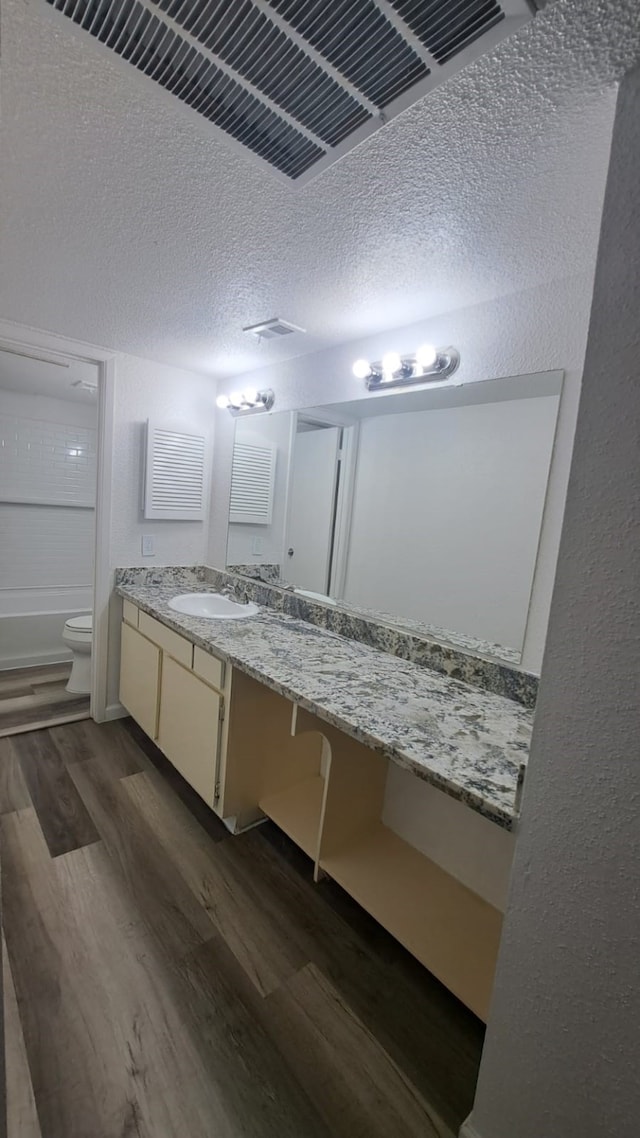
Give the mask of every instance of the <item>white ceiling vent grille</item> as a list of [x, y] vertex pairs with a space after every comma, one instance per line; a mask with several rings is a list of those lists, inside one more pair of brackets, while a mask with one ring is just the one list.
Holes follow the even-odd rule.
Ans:
[[242, 331], [246, 333], [254, 336], [261, 340], [266, 340], [277, 339], [297, 333], [304, 334], [305, 329], [279, 318], [274, 318], [249, 326], [243, 327]]
[[112, 51], [287, 178], [305, 181], [332, 163], [391, 118], [532, 17], [531, 0], [45, 0]]
[[147, 424], [144, 494], [144, 517], [148, 519], [199, 520], [204, 519], [205, 471], [205, 438], [196, 431], [178, 430], [169, 425], [158, 425], [149, 420]]
[[391, 5], [428, 50], [439, 64], [443, 64], [504, 18], [504, 12], [497, 0], [460, 0], [456, 3], [444, 0], [388, 0]]
[[235, 523], [270, 525], [272, 520], [276, 459], [276, 448], [268, 444], [261, 445], [236, 441], [234, 446], [229, 521]]

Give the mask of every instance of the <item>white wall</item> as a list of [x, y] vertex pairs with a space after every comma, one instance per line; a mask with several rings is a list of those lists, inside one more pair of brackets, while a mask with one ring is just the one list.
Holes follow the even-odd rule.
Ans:
[[[541, 664], [564, 505], [578, 401], [593, 280], [592, 272], [575, 277], [550, 281], [546, 286], [433, 318], [389, 334], [358, 341], [257, 372], [223, 386], [228, 390], [250, 386], [274, 387], [277, 411], [351, 400], [365, 396], [364, 384], [351, 375], [352, 360], [360, 356], [378, 359], [386, 349], [411, 350], [427, 340], [441, 346], [455, 344], [461, 352], [461, 367], [448, 383], [455, 384], [563, 368], [565, 377], [529, 616], [523, 649], [522, 668], [538, 671]], [[216, 412], [216, 442], [209, 556], [210, 564], [223, 565], [225, 560], [233, 428], [233, 421], [227, 411]], [[605, 169], [594, 171], [604, 190]]]
[[[110, 568], [140, 565], [185, 565], [202, 564], [206, 559], [208, 536], [208, 511], [206, 521], [145, 521], [142, 516], [142, 480], [145, 422], [151, 416], [158, 421], [169, 420], [197, 426], [207, 437], [207, 497], [209, 493], [214, 426], [215, 383], [209, 378], [128, 355], [117, 354], [115, 358], [116, 386], [112, 494], [111, 538], [109, 556]], [[120, 624], [120, 605], [113, 603], [110, 614], [107, 706], [115, 706], [118, 701], [118, 676]], [[153, 557], [141, 557], [142, 534], [154, 535], [156, 552]]]
[[[236, 437], [247, 443], [269, 443], [277, 449], [272, 521], [270, 525], [230, 524], [225, 564], [283, 564], [284, 550], [291, 422], [290, 415], [266, 415], [262, 417], [236, 420]], [[253, 553], [253, 541], [257, 538], [262, 542], [262, 552], [258, 554]]]
[[640, 224], [640, 72], [627, 76], [620, 88], [572, 470], [519, 835], [493, 1001], [469, 1135], [496, 1138], [637, 1138], [640, 1117], [640, 888], [640, 791], [638, 669], [640, 637]]
[[[379, 360], [386, 350], [411, 351], [424, 341], [440, 346], [455, 345], [461, 353], [461, 366], [449, 382], [455, 384], [558, 369], [566, 373], [522, 657], [523, 669], [540, 671], [546, 635], [572, 451], [593, 286], [599, 219], [594, 210], [581, 213], [585, 173], [577, 180], [567, 171], [556, 207], [570, 219], [576, 245], [590, 252], [590, 270], [562, 278], [560, 264], [550, 267], [544, 285], [476, 305], [429, 317], [391, 333], [367, 337], [272, 367], [266, 367], [219, 386], [227, 392], [248, 387], [273, 387], [277, 412], [362, 398], [365, 386], [351, 374], [352, 362], [360, 356]], [[227, 412], [217, 411], [209, 563], [223, 566], [225, 558], [233, 428], [233, 421]], [[456, 874], [473, 873], [477, 850], [474, 825], [467, 810], [452, 822], [447, 836], [423, 830], [420, 836], [422, 850]], [[603, 199], [609, 153], [592, 152], [588, 176], [590, 202]], [[584, 126], [591, 115], [613, 121], [616, 91], [608, 90], [581, 112]], [[503, 851], [502, 866], [498, 866], [489, 889], [499, 890], [509, 863], [509, 851]], [[410, 822], [412, 790], [406, 793], [406, 837], [417, 840]], [[434, 788], [427, 788], [434, 810], [440, 810], [442, 796]]]
[[516, 398], [466, 406], [374, 417], [361, 422], [344, 597], [350, 603], [410, 618], [518, 650], [522, 649], [559, 401], [555, 396], [522, 399]]
[[68, 617], [91, 609], [95, 530], [96, 454], [96, 407], [67, 400], [0, 389], [0, 667], [7, 668], [65, 659], [69, 654], [62, 643], [62, 628]]
[[[112, 500], [112, 529], [110, 555], [110, 566], [191, 564], [202, 563], [207, 547], [208, 521], [144, 521], [142, 514], [142, 479], [145, 424], [148, 417], [158, 420], [175, 420], [195, 426], [205, 434], [207, 453], [207, 495], [209, 491], [215, 400], [215, 383], [209, 379], [186, 371], [119, 353], [116, 357], [116, 390]], [[142, 533], [155, 536], [155, 556], [143, 558], [141, 552]]]

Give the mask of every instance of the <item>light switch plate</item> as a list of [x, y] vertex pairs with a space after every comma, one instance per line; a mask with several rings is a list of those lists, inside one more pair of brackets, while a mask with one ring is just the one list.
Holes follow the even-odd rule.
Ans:
[[262, 555], [263, 551], [263, 538], [257, 536], [252, 539], [252, 555], [257, 556]]
[[142, 556], [155, 556], [155, 539], [154, 535], [142, 535], [141, 545], [142, 549]]

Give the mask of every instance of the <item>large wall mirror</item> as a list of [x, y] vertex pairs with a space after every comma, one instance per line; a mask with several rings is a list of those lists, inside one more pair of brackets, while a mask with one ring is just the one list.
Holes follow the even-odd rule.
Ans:
[[243, 572], [262, 573], [279, 583], [327, 602], [376, 614], [383, 621], [518, 663], [523, 645], [559, 407], [562, 372], [551, 372], [448, 387], [386, 393], [347, 403], [237, 419], [226, 564]]

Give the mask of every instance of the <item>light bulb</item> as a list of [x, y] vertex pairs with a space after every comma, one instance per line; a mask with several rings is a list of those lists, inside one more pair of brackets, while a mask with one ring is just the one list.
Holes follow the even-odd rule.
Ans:
[[423, 368], [431, 368], [436, 362], [438, 357], [436, 349], [430, 344], [422, 344], [417, 350], [415, 354], [416, 362]]
[[242, 407], [243, 403], [243, 396], [241, 392], [235, 391], [230, 394], [229, 398], [229, 402], [231, 406], [235, 409]]
[[245, 403], [254, 406], [259, 402], [258, 393], [257, 389], [251, 388], [243, 393], [243, 399]]
[[217, 407], [223, 410], [228, 408], [230, 403], [229, 396], [225, 394], [222, 394], [217, 397], [216, 402]]
[[382, 366], [384, 374], [391, 376], [402, 368], [402, 362], [398, 353], [390, 352], [384, 355], [382, 359]]
[[371, 364], [365, 359], [362, 358], [355, 361], [352, 368], [353, 375], [359, 379], [367, 379], [371, 373]]

